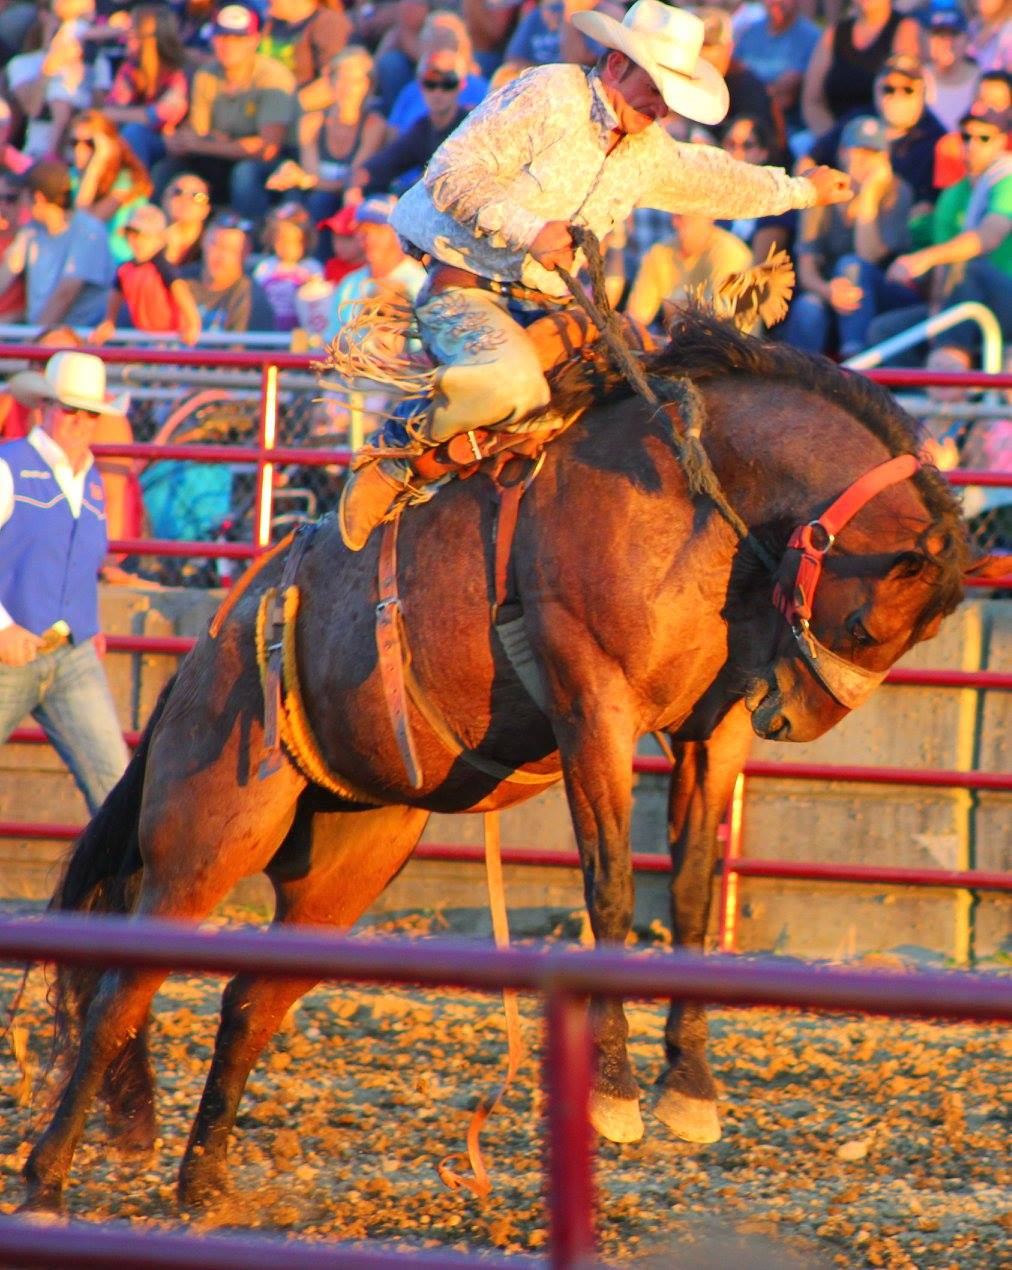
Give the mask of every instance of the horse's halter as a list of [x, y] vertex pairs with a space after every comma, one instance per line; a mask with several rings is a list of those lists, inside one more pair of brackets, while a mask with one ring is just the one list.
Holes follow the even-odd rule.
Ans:
[[794, 529], [786, 547], [800, 552], [793, 581], [783, 583], [778, 579], [773, 590], [773, 603], [790, 625], [802, 657], [812, 673], [839, 704], [851, 710], [862, 704], [881, 683], [887, 672], [869, 671], [837, 655], [820, 642], [811, 631], [812, 608], [825, 557], [840, 531], [872, 499], [883, 490], [912, 476], [920, 467], [919, 459], [910, 454], [903, 454], [876, 466], [852, 483], [819, 518]]

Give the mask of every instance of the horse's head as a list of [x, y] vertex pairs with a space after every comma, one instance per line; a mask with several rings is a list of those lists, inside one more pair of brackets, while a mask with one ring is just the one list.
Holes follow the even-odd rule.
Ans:
[[[874, 469], [845, 492], [819, 519], [794, 531], [778, 574], [774, 601], [782, 616], [773, 657], [760, 676], [751, 682], [745, 696], [756, 734], [766, 739], [805, 741], [815, 739], [870, 696], [893, 664], [915, 643], [932, 637], [961, 598], [965, 541], [960, 525], [953, 525], [951, 514], [933, 520], [906, 479], [916, 472], [916, 461], [905, 456]], [[902, 481], [906, 486], [859, 514], [872, 498]], [[974, 565], [974, 573], [989, 572], [990, 560]]]

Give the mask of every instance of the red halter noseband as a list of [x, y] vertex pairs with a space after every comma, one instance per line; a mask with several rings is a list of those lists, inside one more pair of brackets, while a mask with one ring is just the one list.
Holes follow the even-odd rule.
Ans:
[[883, 490], [912, 476], [921, 466], [915, 455], [903, 454], [878, 465], [853, 482], [819, 518], [795, 529], [786, 546], [801, 552], [793, 581], [789, 585], [789, 593], [778, 579], [773, 592], [773, 602], [791, 626], [806, 662], [834, 698], [849, 709], [856, 708], [878, 685], [886, 674], [866, 670], [838, 656], [819, 642], [810, 631], [813, 604], [825, 557], [842, 528], [872, 499]]

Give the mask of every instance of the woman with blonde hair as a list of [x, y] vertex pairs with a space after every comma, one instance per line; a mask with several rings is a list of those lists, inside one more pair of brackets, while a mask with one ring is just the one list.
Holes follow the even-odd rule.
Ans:
[[127, 53], [103, 106], [106, 117], [118, 126], [123, 139], [149, 170], [165, 153], [163, 134], [172, 132], [186, 117], [189, 101], [189, 85], [184, 71], [185, 55], [176, 15], [164, 4], [142, 4], [131, 12], [126, 39]]
[[327, 70], [334, 99], [329, 109], [305, 114], [299, 122], [299, 161], [287, 160], [268, 178], [267, 189], [279, 191], [300, 190], [312, 218], [317, 221], [330, 217], [339, 207], [351, 173], [374, 154], [383, 143], [386, 127], [383, 117], [375, 108], [371, 97], [373, 58], [362, 46], [348, 46], [331, 61]]
[[85, 209], [107, 224], [110, 249], [118, 264], [130, 259], [130, 250], [121, 232], [134, 206], [149, 199], [154, 187], [147, 170], [120, 135], [115, 125], [101, 111], [89, 110], [76, 116], [70, 128], [67, 149], [71, 170], [75, 209]]

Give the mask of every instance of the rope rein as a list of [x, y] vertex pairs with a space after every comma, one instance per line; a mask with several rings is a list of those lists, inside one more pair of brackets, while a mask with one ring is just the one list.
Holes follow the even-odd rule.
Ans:
[[[599, 242], [593, 231], [585, 226], [573, 225], [571, 231], [575, 245], [584, 252], [591, 283], [592, 296], [588, 295], [582, 284], [561, 265], [556, 268], [574, 300], [587, 314], [601, 333], [618, 368], [638, 395], [649, 404], [665, 409], [671, 423], [678, 456], [686, 475], [691, 493], [708, 497], [739, 538], [748, 541], [767, 567], [774, 568], [775, 562], [727, 500], [701, 440], [702, 429], [706, 418], [705, 405], [696, 385], [687, 378], [647, 377], [626, 341], [621, 324], [606, 295], [603, 259]], [[681, 419], [684, 428], [679, 432], [675, 418], [675, 410]]]

